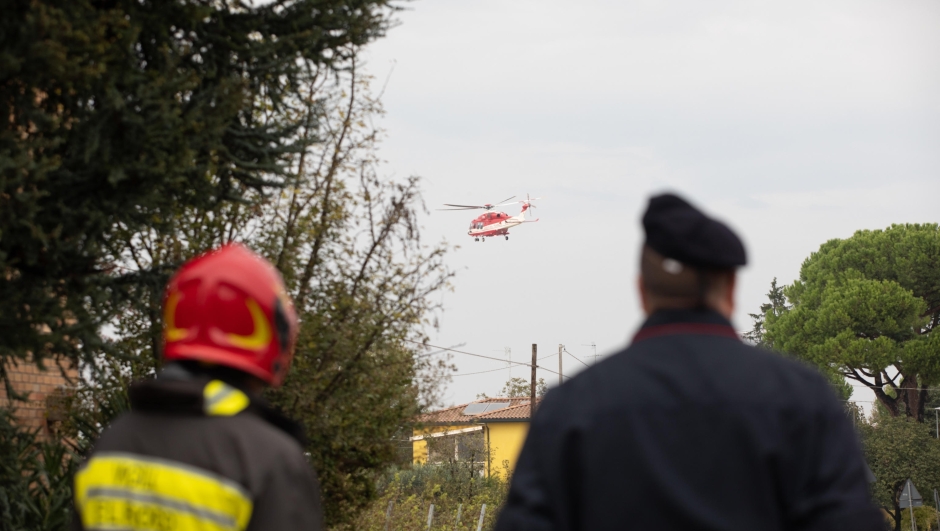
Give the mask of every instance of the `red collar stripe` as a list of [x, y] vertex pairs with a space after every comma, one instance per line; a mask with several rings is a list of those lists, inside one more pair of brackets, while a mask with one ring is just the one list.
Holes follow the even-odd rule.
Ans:
[[738, 335], [732, 327], [726, 325], [701, 323], [673, 323], [664, 325], [652, 326], [643, 328], [633, 337], [633, 342], [636, 342], [656, 337], [674, 335], [706, 335], [726, 337], [735, 339], [739, 339]]

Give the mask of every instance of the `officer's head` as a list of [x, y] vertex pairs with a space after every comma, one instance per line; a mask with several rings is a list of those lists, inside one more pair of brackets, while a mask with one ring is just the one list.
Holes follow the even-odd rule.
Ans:
[[732, 230], [722, 223], [709, 217], [676, 195], [664, 194], [652, 198], [642, 220], [646, 237], [641, 253], [639, 286], [644, 311], [649, 314], [662, 309], [714, 309], [729, 319], [734, 309], [735, 270], [746, 263], [746, 254], [742, 243]]
[[167, 286], [164, 302], [164, 360], [183, 363], [191, 367], [236, 371], [246, 376], [247, 381], [276, 386], [281, 384], [291, 363], [298, 330], [297, 316], [280, 274], [270, 263], [241, 245], [230, 244], [190, 260], [176, 273]]

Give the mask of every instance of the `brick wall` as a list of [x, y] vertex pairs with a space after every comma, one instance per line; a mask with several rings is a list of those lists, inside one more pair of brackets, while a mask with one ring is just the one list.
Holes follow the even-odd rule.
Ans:
[[[16, 410], [16, 417], [21, 424], [30, 428], [40, 428], [42, 434], [49, 435], [58, 421], [64, 420], [65, 406], [65, 399], [71, 392], [72, 385], [63, 377], [59, 368], [53, 363], [48, 363], [45, 372], [29, 362], [20, 362], [18, 366], [9, 365], [7, 369], [12, 386], [16, 392], [29, 395], [27, 401], [13, 401], [13, 406]], [[9, 407], [10, 405], [4, 386], [0, 382], [0, 407]], [[66, 373], [74, 380], [79, 376], [76, 370], [69, 368]]]

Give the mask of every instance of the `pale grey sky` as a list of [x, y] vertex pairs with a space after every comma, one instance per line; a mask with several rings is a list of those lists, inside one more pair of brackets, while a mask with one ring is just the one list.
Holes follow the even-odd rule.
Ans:
[[[892, 223], [940, 221], [940, 3], [935, 0], [869, 1], [651, 1], [417, 0], [398, 16], [402, 24], [367, 49], [368, 70], [382, 81], [395, 66], [384, 96], [387, 139], [380, 150], [389, 175], [422, 175], [429, 209], [448, 203], [480, 204], [527, 193], [546, 197], [535, 212], [542, 221], [514, 229], [510, 238], [475, 242], [465, 232], [474, 213], [433, 211], [424, 219], [425, 238], [460, 244], [448, 261], [458, 272], [453, 292], [444, 294], [441, 327], [430, 332], [431, 343], [498, 357], [510, 346], [515, 360], [529, 360], [531, 344], [538, 342], [540, 357], [556, 353], [559, 342], [582, 358], [592, 352], [582, 344], [596, 342], [599, 355], [622, 349], [642, 319], [635, 288], [636, 254], [642, 240], [639, 221], [650, 193], [675, 190], [736, 229], [746, 241], [751, 264], [742, 271], [735, 326], [746, 330], [773, 277], [787, 284], [797, 276], [801, 262], [828, 239], [849, 237], [856, 229], [880, 229]], [[472, 400], [478, 392], [496, 393], [509, 376], [504, 370], [453, 378], [444, 397], [449, 404]], [[498, 362], [456, 355], [459, 374], [499, 368]], [[571, 358], [565, 358], [566, 373], [582, 367]], [[550, 357], [544, 364], [556, 370], [558, 358]], [[872, 400], [870, 393], [856, 393], [858, 400]]]

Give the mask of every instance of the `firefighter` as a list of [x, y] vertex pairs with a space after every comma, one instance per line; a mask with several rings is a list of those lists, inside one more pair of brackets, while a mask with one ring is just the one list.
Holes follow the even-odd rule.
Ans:
[[319, 484], [302, 451], [303, 429], [267, 405], [260, 395], [265, 386], [280, 386], [290, 366], [298, 328], [296, 314], [280, 276], [271, 264], [240, 245], [230, 244], [187, 262], [169, 282], [164, 296], [164, 366], [155, 379], [136, 383], [130, 389], [131, 411], [120, 416], [101, 436], [89, 457], [77, 472], [74, 483], [75, 529], [168, 530], [323, 530]]
[[863, 459], [851, 421], [825, 379], [813, 369], [779, 355], [742, 343], [731, 324], [737, 268], [746, 264], [745, 248], [733, 231], [673, 194], [653, 197], [643, 218], [646, 239], [641, 251], [639, 288], [646, 319], [626, 349], [587, 369], [547, 395], [534, 418], [512, 478], [509, 495], [496, 527], [497, 531], [604, 530], [839, 530], [883, 530], [883, 519], [871, 504]]

